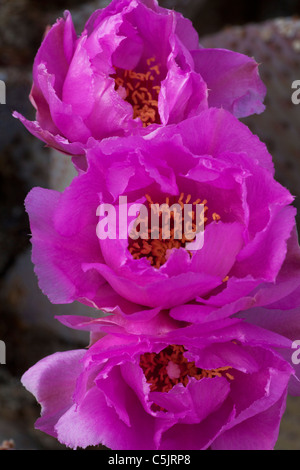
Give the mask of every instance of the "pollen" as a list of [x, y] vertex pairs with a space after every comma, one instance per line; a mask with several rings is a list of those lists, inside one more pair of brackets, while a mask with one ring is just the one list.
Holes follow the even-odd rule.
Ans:
[[133, 110], [133, 118], [140, 118], [144, 128], [154, 123], [160, 124], [160, 119], [158, 109], [158, 96], [160, 92], [160, 85], [162, 77], [160, 64], [156, 64], [156, 57], [152, 57], [146, 60], [146, 64], [147, 72], [139, 72], [132, 70], [127, 70], [115, 67], [116, 73], [112, 76], [115, 81], [115, 88], [127, 102], [131, 103]]
[[228, 371], [233, 369], [227, 366], [209, 370], [200, 368], [196, 366], [194, 361], [189, 361], [184, 355], [186, 349], [181, 345], [177, 345], [171, 344], [157, 354], [147, 352], [141, 355], [139, 364], [143, 371], [147, 382], [150, 386], [150, 391], [163, 392], [167, 393], [176, 385], [180, 383], [185, 387], [188, 385], [189, 379], [193, 377], [197, 380], [205, 378], [212, 379], [216, 377], [224, 377], [230, 381], [234, 380], [234, 375]]
[[[130, 234], [128, 249], [134, 259], [139, 259], [146, 257], [150, 262], [152, 266], [158, 269], [167, 261], [169, 254], [169, 250], [176, 248], [186, 247], [186, 244], [193, 241], [197, 233], [204, 229], [204, 226], [208, 219], [206, 215], [208, 208], [206, 199], [202, 200], [199, 198], [192, 202], [192, 197], [190, 194], [185, 197], [184, 193], [181, 193], [177, 201], [175, 199], [170, 207], [170, 198], [166, 197], [165, 203], [161, 204], [154, 203], [151, 197], [147, 193], [146, 198], [148, 202], [150, 216], [147, 221], [147, 233], [140, 233], [140, 237], [137, 239]], [[184, 221], [184, 213], [183, 209], [185, 204], [189, 204], [193, 207], [189, 215], [189, 221]], [[203, 212], [198, 221], [196, 215], [196, 204], [203, 204]], [[137, 219], [137, 224], [136, 228], [141, 228], [142, 220]], [[191, 257], [192, 252], [188, 251]]]
[[212, 215], [212, 217], [213, 221], [217, 222], [221, 219], [220, 215], [214, 212]]

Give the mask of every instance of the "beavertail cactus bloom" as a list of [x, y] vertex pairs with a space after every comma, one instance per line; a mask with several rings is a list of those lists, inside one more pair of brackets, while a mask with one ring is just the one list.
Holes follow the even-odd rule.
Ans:
[[174, 123], [198, 114], [209, 106], [222, 107], [229, 110], [239, 117], [262, 112], [265, 88], [259, 77], [257, 62], [244, 55], [221, 49], [201, 49], [198, 43], [198, 36], [189, 21], [176, 12], [159, 7], [155, 0], [113, 0], [105, 9], [95, 11], [87, 23], [80, 37], [76, 35], [69, 11], [48, 31], [36, 56], [33, 69], [33, 85], [30, 98], [36, 110], [36, 121], [30, 122], [18, 113], [14, 113], [30, 132], [52, 147], [70, 155], [83, 155], [87, 144], [92, 138], [98, 140], [111, 136], [120, 136], [153, 128], [153, 126]]
[[[159, 310], [171, 308], [170, 315], [181, 321], [197, 322], [199, 317], [210, 315], [226, 316], [257, 305], [266, 305], [289, 294], [300, 285], [300, 269], [290, 252], [300, 254], [293, 231], [295, 224], [295, 208], [290, 205], [294, 199], [287, 190], [274, 180], [272, 160], [264, 144], [230, 113], [219, 109], [211, 109], [177, 125], [159, 129], [144, 138], [136, 136], [119, 139], [106, 139], [87, 151], [88, 169], [73, 180], [70, 186], [62, 193], [34, 187], [26, 199], [32, 234], [33, 260], [41, 289], [53, 303], [68, 303], [77, 300], [107, 311], [121, 312], [145, 319], [156, 315]], [[167, 204], [202, 203], [204, 210], [204, 243], [201, 249], [190, 251], [184, 233], [180, 239], [172, 235], [166, 239], [161, 231], [156, 239], [149, 228], [146, 239], [132, 240], [129, 228], [141, 203], [146, 207], [149, 225], [152, 216], [151, 203]], [[98, 209], [109, 203], [113, 208], [114, 222], [106, 239], [97, 238], [97, 229], [103, 220]], [[120, 202], [122, 197], [127, 197], [127, 211], [134, 209], [134, 216], [123, 222], [119, 216], [125, 210]], [[186, 302], [185, 310], [175, 308]]]
[[285, 408], [287, 387], [294, 369], [276, 352], [277, 348], [290, 349], [290, 340], [237, 320], [226, 321], [174, 330], [167, 333], [153, 336], [127, 333], [125, 329], [117, 334], [109, 333], [103, 336], [101, 320], [98, 320], [98, 335], [103, 337], [95, 341], [88, 350], [79, 350], [57, 353], [40, 361], [22, 376], [22, 383], [36, 398], [42, 407], [42, 416], [36, 421], [36, 428], [55, 437], [66, 446], [73, 448], [102, 444], [112, 449], [122, 450], [143, 449], [175, 450], [224, 449], [228, 450], [249, 449], [272, 449], [276, 442], [281, 418]]

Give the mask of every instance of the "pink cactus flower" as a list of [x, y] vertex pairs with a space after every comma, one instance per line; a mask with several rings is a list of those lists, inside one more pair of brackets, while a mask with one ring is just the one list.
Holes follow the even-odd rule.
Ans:
[[36, 110], [36, 119], [33, 123], [15, 111], [14, 116], [19, 119], [31, 133], [52, 147], [70, 155], [82, 155], [90, 139], [100, 140], [110, 136], [121, 136], [138, 132], [146, 132], [156, 127], [174, 123], [198, 114], [209, 106], [224, 107], [239, 117], [262, 112], [265, 88], [258, 75], [258, 65], [253, 59], [241, 54], [221, 49], [205, 49], [199, 46], [197, 34], [189, 21], [176, 12], [159, 7], [156, 0], [113, 0], [106, 8], [94, 12], [87, 23], [82, 34], [77, 38], [70, 13], [66, 12], [64, 18], [58, 20], [47, 33], [35, 58], [33, 69], [33, 83], [30, 99]]

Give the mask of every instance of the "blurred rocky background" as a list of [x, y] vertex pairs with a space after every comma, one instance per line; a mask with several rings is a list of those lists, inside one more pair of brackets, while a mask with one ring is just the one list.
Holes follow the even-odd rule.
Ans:
[[[81, 305], [54, 306], [43, 296], [38, 287], [30, 259], [29, 226], [23, 203], [27, 193], [34, 185], [61, 189], [67, 177], [71, 177], [67, 159], [45, 148], [43, 144], [31, 136], [11, 114], [13, 110], [17, 110], [29, 118], [34, 119], [34, 111], [28, 99], [31, 83], [32, 64], [46, 27], [54, 22], [67, 9], [71, 11], [78, 33], [80, 33], [87, 18], [95, 9], [105, 7], [110, 1], [54, 0], [45, 3], [38, 0], [0, 0], [0, 79], [6, 83], [7, 90], [6, 104], [0, 105], [0, 324], [0, 339], [6, 342], [6, 365], [0, 365], [0, 449], [65, 449], [55, 440], [34, 429], [33, 425], [39, 414], [40, 410], [33, 397], [23, 389], [19, 380], [24, 371], [44, 356], [57, 351], [84, 347], [88, 340], [86, 334], [77, 334], [61, 326], [52, 317], [57, 314], [83, 312]], [[277, 179], [288, 188], [296, 198], [295, 203], [300, 213], [300, 107], [291, 103], [291, 85], [294, 80], [300, 80], [300, 0], [258, 0], [236, 2], [231, 0], [159, 0], [162, 6], [180, 11], [192, 21], [199, 34], [201, 43], [207, 47], [218, 47], [231, 49], [254, 57], [260, 64], [261, 76], [267, 87], [266, 110], [262, 115], [249, 118], [244, 120], [266, 143], [274, 158]], [[300, 449], [300, 398], [290, 397], [281, 427], [276, 449]]]

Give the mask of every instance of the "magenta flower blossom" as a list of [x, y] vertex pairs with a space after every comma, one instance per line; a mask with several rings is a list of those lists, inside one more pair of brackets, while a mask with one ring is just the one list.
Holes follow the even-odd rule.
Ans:
[[[299, 307], [295, 308], [289, 309], [290, 303], [295, 304], [295, 292], [293, 295], [285, 297], [283, 301], [271, 305], [266, 307], [256, 307], [239, 313], [231, 318], [241, 318], [248, 323], [260, 328], [260, 334], [264, 331], [267, 339], [269, 332], [273, 332], [285, 338], [286, 345], [288, 340], [292, 346], [288, 348], [281, 348], [280, 353], [294, 370], [288, 386], [288, 394], [295, 396], [300, 396], [300, 363], [299, 359], [300, 353], [300, 347], [299, 343], [300, 333], [300, 318]], [[103, 332], [118, 334], [123, 334], [125, 330], [127, 334], [141, 335], [146, 333], [152, 336], [160, 336], [176, 329], [191, 325], [190, 323], [177, 321], [172, 318], [167, 311], [162, 311], [150, 320], [146, 321], [141, 320], [131, 321], [130, 317], [118, 314], [99, 318], [80, 316], [63, 315], [56, 317], [61, 323], [73, 329], [88, 331], [90, 334], [91, 344], [97, 341]], [[218, 318], [217, 322], [211, 321], [212, 315], [203, 316], [201, 310], [202, 306], [198, 305], [193, 308], [199, 310], [198, 323], [204, 330], [212, 325], [215, 329], [217, 324], [221, 328], [227, 324], [225, 319]], [[182, 305], [176, 311], [183, 311], [182, 317], [183, 319], [186, 306]], [[299, 298], [297, 303], [299, 306]]]
[[[137, 320], [154, 317], [161, 309], [171, 309], [170, 314], [176, 319], [195, 323], [204, 317], [221, 318], [252, 307], [267, 305], [288, 295], [300, 286], [300, 265], [294, 262], [295, 253], [299, 253], [295, 235], [295, 208], [290, 205], [294, 197], [274, 179], [271, 157], [263, 143], [226, 110], [210, 109], [195, 117], [176, 125], [158, 129], [146, 138], [136, 136], [119, 139], [107, 139], [87, 151], [88, 169], [73, 180], [63, 194], [35, 187], [26, 198], [26, 208], [29, 214], [32, 236], [32, 257], [40, 287], [53, 303], [69, 303], [77, 300], [108, 312], [129, 314]], [[150, 207], [152, 202], [179, 201], [202, 202], [205, 208], [204, 246], [200, 249], [190, 253], [183, 240], [156, 239], [139, 240], [133, 243], [130, 238], [98, 239], [96, 230], [99, 218], [96, 214], [99, 204], [108, 203], [113, 205], [118, 213], [119, 196], [126, 196], [129, 205], [143, 202]], [[117, 232], [122, 228], [116, 218]]]
[[70, 155], [83, 155], [88, 142], [92, 139], [98, 140], [111, 136], [118, 136], [141, 131], [144, 127], [170, 124], [198, 114], [209, 106], [226, 108], [238, 117], [262, 112], [265, 88], [259, 77], [257, 64], [252, 58], [226, 50], [200, 48], [197, 34], [189, 21], [176, 12], [159, 7], [155, 0], [113, 0], [105, 9], [94, 12], [80, 37], [76, 36], [70, 13], [66, 12], [64, 19], [59, 19], [47, 33], [35, 58], [33, 70], [33, 85], [30, 98], [36, 110], [36, 121], [31, 122], [18, 113], [14, 113], [31, 133], [52, 147]]
[[[293, 351], [283, 350], [281, 352], [282, 356], [292, 365], [295, 371], [295, 375], [291, 379], [288, 390], [291, 395], [296, 396], [300, 396], [300, 370], [299, 351], [300, 347], [299, 343], [300, 335], [300, 287], [296, 289], [282, 299], [275, 301], [264, 307], [258, 306], [242, 312], [237, 315], [248, 322], [262, 327], [266, 330], [275, 332], [290, 339], [294, 345]], [[300, 265], [299, 250], [298, 253], [294, 253], [295, 257], [293, 262], [298, 264], [298, 269]], [[273, 299], [276, 299], [275, 294]]]
[[[22, 376], [22, 383], [36, 398], [42, 407], [42, 414], [35, 427], [55, 437], [66, 446], [73, 448], [102, 444], [112, 449], [122, 450], [145, 449], [173, 450], [224, 449], [228, 450], [249, 449], [272, 449], [276, 442], [281, 418], [284, 411], [288, 384], [293, 372], [292, 367], [275, 351], [279, 348], [286, 350], [290, 349], [290, 340], [237, 320], [227, 320], [214, 324], [208, 323], [201, 325], [177, 329], [158, 335], [132, 334], [121, 328], [116, 332], [103, 335], [103, 326], [101, 320], [94, 320], [92, 328], [94, 332], [94, 342], [88, 350], [79, 350], [57, 353], [40, 361]], [[86, 328], [78, 323], [77, 328]]]

